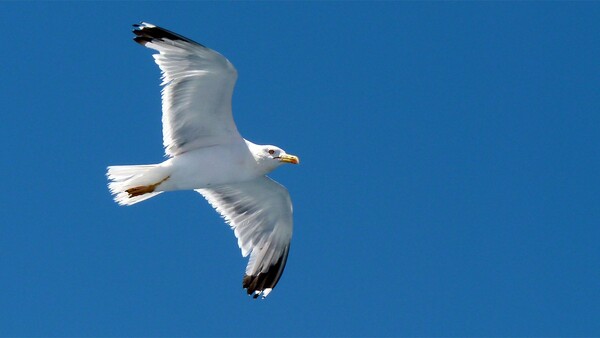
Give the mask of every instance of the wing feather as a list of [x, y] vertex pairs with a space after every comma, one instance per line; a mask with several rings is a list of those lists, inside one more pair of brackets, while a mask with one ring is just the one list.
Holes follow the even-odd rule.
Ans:
[[293, 227], [291, 199], [286, 188], [267, 177], [263, 176], [252, 181], [225, 185], [209, 189], [197, 189], [233, 229], [243, 256], [250, 256], [243, 281], [243, 287], [256, 298], [261, 295], [265, 298], [278, 282], [284, 269], [288, 256]]
[[219, 53], [189, 39], [148, 23], [142, 23], [134, 26], [135, 41], [159, 52], [154, 58], [162, 72], [162, 77], [163, 143], [167, 156], [174, 156], [193, 149], [210, 146], [235, 142], [241, 139], [234, 122], [231, 110], [231, 102], [234, 86], [237, 79], [237, 72], [232, 64]]

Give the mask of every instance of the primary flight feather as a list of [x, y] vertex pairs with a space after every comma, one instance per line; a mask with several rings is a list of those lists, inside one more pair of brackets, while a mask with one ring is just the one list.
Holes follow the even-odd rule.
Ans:
[[299, 164], [298, 157], [287, 154], [277, 146], [255, 144], [243, 138], [238, 132], [232, 116], [231, 101], [233, 90], [237, 77], [237, 72], [233, 65], [222, 55], [196, 42], [154, 25], [143, 22], [134, 26], [135, 42], [159, 52], [153, 56], [162, 72], [162, 106], [163, 142], [168, 159], [160, 164], [116, 166], [108, 167], [109, 190], [120, 205], [131, 205], [142, 201], [166, 191], [183, 190], [196, 190], [208, 201], [233, 229], [243, 256], [250, 256], [242, 284], [249, 295], [266, 297], [278, 282], [284, 269], [289, 251], [293, 225], [291, 200], [287, 189], [265, 175], [285, 163]]

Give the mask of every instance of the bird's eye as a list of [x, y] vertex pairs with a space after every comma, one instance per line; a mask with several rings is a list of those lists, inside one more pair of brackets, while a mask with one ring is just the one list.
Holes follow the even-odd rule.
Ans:
[[273, 154], [275, 153], [275, 150], [271, 149], [270, 150], [269, 148], [268, 153], [272, 155]]

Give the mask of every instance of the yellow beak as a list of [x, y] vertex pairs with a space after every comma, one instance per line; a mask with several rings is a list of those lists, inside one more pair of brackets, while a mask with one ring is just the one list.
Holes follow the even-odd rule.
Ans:
[[289, 155], [285, 154], [287, 155], [282, 155], [279, 159], [280, 162], [295, 164], [299, 164], [300, 161], [298, 157], [293, 155]]

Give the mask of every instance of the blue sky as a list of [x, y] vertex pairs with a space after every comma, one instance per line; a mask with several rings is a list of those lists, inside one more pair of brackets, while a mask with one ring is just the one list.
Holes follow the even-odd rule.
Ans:
[[[3, 147], [0, 242], [0, 336], [600, 336], [599, 170], [600, 166], [600, 4], [593, 2], [261, 2], [147, 2], [1, 2], [0, 7], [3, 76], [0, 85], [3, 106], [0, 133]], [[295, 206], [295, 229], [288, 264], [279, 285], [264, 302], [246, 297], [240, 285], [245, 265], [231, 231], [196, 192], [171, 192], [132, 207], [118, 207], [106, 189], [106, 165], [155, 163], [163, 160], [160, 118], [159, 71], [147, 50], [132, 42], [131, 24], [144, 20], [170, 29], [221, 52], [238, 68], [239, 77], [234, 96], [234, 115], [240, 132], [251, 141], [278, 145], [301, 158], [301, 165], [282, 167], [271, 176], [289, 188]]]

